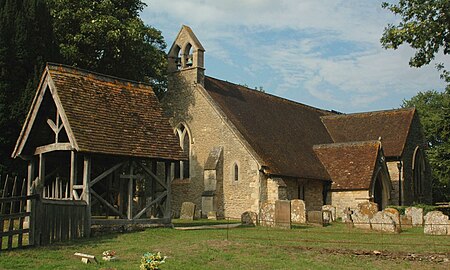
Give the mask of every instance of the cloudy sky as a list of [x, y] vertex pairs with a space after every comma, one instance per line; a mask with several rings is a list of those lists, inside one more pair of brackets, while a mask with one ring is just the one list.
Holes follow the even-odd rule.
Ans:
[[[444, 82], [439, 79], [439, 72], [432, 65], [419, 69], [409, 67], [408, 62], [413, 53], [406, 45], [395, 51], [382, 49], [379, 40], [386, 24], [396, 22], [397, 18], [381, 7], [381, 1], [375, 0], [230, 0], [213, 1], [201, 0], [144, 0], [148, 4], [141, 16], [146, 23], [161, 30], [169, 48], [183, 24], [190, 26], [206, 50], [205, 55], [206, 75], [253, 87], [262, 87], [266, 92], [324, 109], [332, 109], [347, 113], [354, 112], [398, 108], [404, 99], [412, 97], [419, 91], [433, 89], [441, 91], [444, 87]], [[448, 58], [439, 57], [439, 61], [448, 63]]]

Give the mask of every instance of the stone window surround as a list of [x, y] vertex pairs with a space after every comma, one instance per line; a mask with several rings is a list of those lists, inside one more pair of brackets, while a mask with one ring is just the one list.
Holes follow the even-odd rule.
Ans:
[[[178, 174], [180, 176], [174, 178], [177, 179], [181, 179], [188, 180], [190, 179], [191, 171], [191, 162], [192, 138], [191, 133], [189, 128], [186, 123], [182, 122], [181, 122], [175, 127], [174, 132], [179, 140], [180, 146], [184, 151], [184, 139], [187, 134], [188, 144], [189, 142], [188, 149], [189, 147], [188, 159], [187, 163], [184, 161], [180, 161], [179, 169], [178, 173], [175, 173], [176, 167], [177, 166], [173, 166], [173, 172], [172, 172], [174, 176]], [[185, 177], [184, 172], [184, 166], [188, 165], [189, 169], [187, 177]]]
[[[230, 169], [231, 169], [231, 174], [230, 172], [231, 178], [231, 182], [234, 183], [238, 183], [241, 179], [241, 174], [240, 165], [238, 161], [234, 161]], [[237, 172], [238, 174], [236, 176], [236, 169], [237, 167]]]

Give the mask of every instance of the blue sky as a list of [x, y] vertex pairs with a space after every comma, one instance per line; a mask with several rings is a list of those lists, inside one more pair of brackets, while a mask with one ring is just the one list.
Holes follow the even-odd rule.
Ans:
[[[235, 0], [208, 1], [204, 0], [146, 0], [147, 6], [141, 16], [146, 23], [162, 31], [169, 48], [183, 24], [191, 27], [205, 49], [205, 66], [207, 75], [240, 84], [245, 84], [252, 88], [262, 86], [266, 92], [320, 108], [340, 111], [346, 113], [397, 108], [401, 105], [403, 99], [407, 99], [413, 96], [419, 91], [433, 89], [441, 91], [445, 86], [433, 64], [419, 69], [409, 67], [408, 62], [414, 51], [406, 45], [397, 50], [384, 50], [379, 43], [384, 27], [389, 23], [395, 23], [399, 19], [380, 7], [382, 1], [370, 0]], [[439, 55], [436, 60], [449, 64], [448, 56]]]

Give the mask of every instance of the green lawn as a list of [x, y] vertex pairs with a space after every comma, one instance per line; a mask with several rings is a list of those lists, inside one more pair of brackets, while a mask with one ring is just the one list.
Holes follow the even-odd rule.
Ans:
[[[433, 236], [423, 235], [422, 228], [412, 229], [397, 235], [378, 233], [346, 228], [343, 224], [337, 223], [323, 228], [303, 226], [298, 226], [291, 230], [275, 229], [259, 227], [245, 227], [226, 230], [193, 230], [185, 231], [170, 229], [149, 229], [138, 232], [106, 235], [52, 246], [0, 253], [0, 269], [139, 269], [140, 258], [145, 251], [160, 252], [168, 257], [162, 269], [366, 269], [450, 269], [450, 262], [437, 262], [436, 258], [450, 258], [450, 236]], [[100, 261], [98, 265], [85, 265], [72, 255], [76, 252], [95, 254]], [[119, 260], [114, 262], [101, 262], [101, 253], [108, 249], [116, 250]], [[185, 226], [191, 222], [176, 222], [176, 226]], [[381, 251], [381, 255], [374, 255], [374, 250]], [[205, 224], [215, 224], [210, 221]], [[203, 225], [206, 223], [194, 222]], [[416, 259], [410, 260], [413, 255]]]

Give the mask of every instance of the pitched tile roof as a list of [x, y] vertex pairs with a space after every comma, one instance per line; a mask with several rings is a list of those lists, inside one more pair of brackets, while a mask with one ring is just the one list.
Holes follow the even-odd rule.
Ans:
[[330, 114], [330, 112], [318, 109], [234, 84], [209, 77], [205, 77], [205, 88], [208, 93], [257, 154], [266, 163], [261, 165], [268, 166], [270, 174], [317, 179], [329, 179], [327, 172], [313, 151], [313, 145], [333, 142], [319, 117]]
[[332, 180], [331, 190], [348, 190], [369, 189], [373, 176], [380, 147], [380, 141], [366, 141], [368, 142], [344, 143], [339, 143], [320, 145], [314, 146], [314, 150], [320, 160], [325, 167]]
[[377, 140], [381, 137], [384, 152], [387, 157], [397, 157], [401, 156], [405, 145], [413, 117], [415, 112], [414, 108], [403, 109], [383, 111], [327, 116], [321, 118], [334, 142], [345, 142], [360, 141]]
[[46, 70], [49, 74], [50, 86], [55, 85], [53, 91], [57, 94], [65, 113], [76, 144], [77, 150], [81, 152], [86, 152], [173, 160], [186, 159], [175, 136], [167, 118], [163, 116], [162, 110], [155, 94], [149, 85], [143, 84], [62, 65], [54, 64], [48, 64]]

